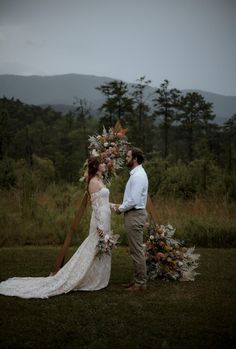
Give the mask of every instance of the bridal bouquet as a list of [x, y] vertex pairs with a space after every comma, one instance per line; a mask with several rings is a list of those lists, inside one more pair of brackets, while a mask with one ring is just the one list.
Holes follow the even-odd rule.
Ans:
[[97, 255], [98, 255], [100, 259], [102, 255], [106, 254], [110, 255], [113, 248], [116, 247], [118, 242], [119, 236], [118, 234], [114, 235], [110, 234], [106, 234], [104, 235], [103, 231], [102, 231], [99, 229], [97, 229], [99, 235], [99, 239], [97, 244], [96, 246], [98, 250]]
[[195, 276], [200, 273], [196, 273], [195, 270], [198, 266], [198, 260], [200, 255], [194, 253], [194, 247], [190, 248], [185, 247], [182, 242], [173, 238], [175, 231], [171, 224], [158, 226], [157, 224], [151, 223], [148, 227], [148, 238], [144, 245], [145, 254], [146, 258], [147, 272], [149, 279], [153, 280], [158, 278], [168, 280], [190, 281], [194, 281]]
[[[108, 132], [103, 126], [103, 131], [101, 135], [94, 135], [89, 137], [89, 149], [90, 157], [98, 157], [102, 158], [107, 165], [107, 172], [104, 179], [106, 183], [110, 184], [112, 176], [116, 176], [116, 171], [122, 168], [124, 164], [125, 160], [125, 155], [129, 144], [127, 140], [126, 135], [127, 129], [122, 128], [120, 123], [118, 120], [114, 127], [109, 129]], [[87, 174], [87, 162], [85, 162], [85, 169], [83, 177], [79, 180], [82, 181], [86, 178]]]

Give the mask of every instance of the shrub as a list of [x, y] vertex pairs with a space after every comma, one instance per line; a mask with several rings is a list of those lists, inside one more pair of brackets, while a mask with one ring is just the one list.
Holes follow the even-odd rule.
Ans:
[[4, 159], [0, 161], [0, 187], [3, 188], [8, 188], [15, 185], [16, 183], [15, 163], [15, 162], [13, 159], [6, 157]]

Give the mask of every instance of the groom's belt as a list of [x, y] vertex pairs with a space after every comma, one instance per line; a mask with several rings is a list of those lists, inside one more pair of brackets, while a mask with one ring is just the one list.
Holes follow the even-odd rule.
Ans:
[[140, 210], [144, 210], [146, 208], [136, 208], [135, 207], [131, 208], [132, 209], [125, 211], [127, 212]]

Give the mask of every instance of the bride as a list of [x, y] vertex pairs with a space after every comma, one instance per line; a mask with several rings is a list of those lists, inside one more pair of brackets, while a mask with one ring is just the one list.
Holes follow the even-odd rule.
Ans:
[[109, 190], [103, 185], [102, 177], [106, 170], [106, 164], [97, 158], [92, 158], [88, 160], [88, 189], [91, 199], [92, 213], [90, 223], [89, 235], [80, 246], [71, 258], [55, 275], [46, 277], [14, 277], [0, 283], [0, 294], [10, 296], [15, 296], [23, 298], [46, 298], [78, 290], [83, 291], [92, 291], [99, 290], [106, 287], [109, 283], [111, 268], [111, 257], [110, 253], [103, 253], [98, 256], [98, 246], [99, 238], [109, 238], [110, 230], [110, 217], [111, 213], [109, 201]]

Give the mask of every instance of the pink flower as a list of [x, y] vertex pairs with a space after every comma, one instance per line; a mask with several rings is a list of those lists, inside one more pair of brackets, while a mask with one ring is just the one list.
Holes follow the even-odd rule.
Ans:
[[164, 257], [166, 256], [161, 252], [159, 252], [156, 254], [156, 258], [159, 260]]

